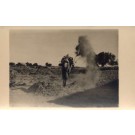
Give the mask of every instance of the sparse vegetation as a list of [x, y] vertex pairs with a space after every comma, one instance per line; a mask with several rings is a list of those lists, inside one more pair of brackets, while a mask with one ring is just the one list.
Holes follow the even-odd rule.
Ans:
[[[10, 83], [11, 89], [19, 86], [19, 84], [22, 88], [23, 84], [26, 84], [23, 86], [27, 88], [33, 85], [34, 83], [43, 82], [45, 83], [46, 89], [48, 89], [51, 93], [50, 95], [58, 94], [62, 91], [59, 90], [63, 89], [62, 87], [61, 68], [58, 66], [54, 66], [51, 68], [47, 68], [44, 66], [43, 66], [36, 64], [35, 64], [36, 66], [32, 66], [32, 68], [30, 63], [26, 63], [26, 65], [20, 66], [20, 64], [16, 64], [16, 66], [13, 65], [15, 64], [10, 64], [10, 74], [11, 78], [10, 79]], [[101, 86], [107, 83], [118, 79], [118, 68], [114, 67], [100, 67], [100, 71], [99, 69], [100, 74], [99, 79], [97, 83], [97, 86]], [[75, 87], [76, 89], [74, 90], [77, 90], [80, 86], [79, 87], [79, 83], [75, 82], [74, 84], [71, 83], [73, 82], [75, 77], [80, 74], [85, 74], [86, 72], [86, 68], [76, 67], [74, 67], [72, 71], [70, 76], [70, 80], [67, 82], [72, 84], [71, 87], [69, 84], [67, 87], [73, 88], [72, 91]], [[45, 90], [48, 94], [48, 91], [44, 89], [44, 95], [46, 95]], [[38, 65], [38, 69], [37, 66], [37, 65]], [[69, 89], [68, 90], [69, 92]]]
[[46, 62], [45, 65], [47, 67], [51, 67], [53, 65], [50, 63]]

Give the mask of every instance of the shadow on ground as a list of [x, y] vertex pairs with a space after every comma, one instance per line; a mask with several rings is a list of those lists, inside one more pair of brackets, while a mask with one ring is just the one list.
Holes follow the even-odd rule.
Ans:
[[78, 92], [74, 94], [69, 95], [64, 97], [49, 101], [48, 102], [57, 104], [71, 107], [118, 107], [118, 80], [116, 80], [114, 81], [109, 83], [103, 86], [87, 90], [83, 92]]

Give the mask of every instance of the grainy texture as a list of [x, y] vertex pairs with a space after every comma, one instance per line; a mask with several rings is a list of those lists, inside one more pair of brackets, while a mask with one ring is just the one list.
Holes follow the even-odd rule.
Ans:
[[[84, 68], [75, 68], [72, 72], [67, 83], [67, 85], [65, 88], [62, 86], [62, 82], [61, 71], [59, 67], [47, 68], [43, 67], [38, 70], [35, 68], [27, 68], [26, 66], [21, 68], [17, 67], [10, 67], [10, 81], [11, 85], [10, 92], [10, 105], [13, 106], [61, 106], [82, 107], [114, 107], [118, 106], [118, 70], [99, 70], [99, 75], [95, 86], [91, 85], [87, 86], [87, 87], [82, 84], [78, 81], [78, 77], [81, 77], [81, 75], [85, 74]], [[68, 98], [66, 97], [70, 97], [67, 99], [72, 99], [70, 103], [69, 100], [64, 100]], [[80, 102], [79, 102], [77, 97], [80, 97]], [[81, 100], [81, 99], [85, 99], [86, 100]], [[91, 83], [90, 81], [89, 84]]]

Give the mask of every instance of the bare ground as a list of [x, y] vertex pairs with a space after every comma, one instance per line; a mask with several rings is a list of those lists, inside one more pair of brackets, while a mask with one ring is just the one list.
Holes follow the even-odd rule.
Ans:
[[[71, 75], [70, 79], [68, 81], [67, 87], [63, 88], [62, 86], [62, 82], [61, 77], [53, 74], [43, 75], [38, 74], [36, 75], [27, 75], [17, 74], [16, 78], [15, 79], [15, 83], [16, 83], [14, 87], [11, 87], [10, 94], [10, 106], [15, 107], [118, 107], [118, 71], [102, 71], [100, 78], [95, 88], [91, 87], [92, 88], [87, 89], [83, 87], [78, 83], [74, 80], [74, 75]], [[38, 83], [39, 82], [45, 82], [46, 88], [39, 91], [30, 91], [30, 89], [29, 89], [34, 83]]]
[[77, 92], [73, 94], [66, 96], [64, 96], [64, 97], [49, 101], [50, 103], [54, 103], [60, 105], [68, 106], [73, 107], [118, 107], [118, 80], [116, 80], [103, 86], [91, 89], [81, 92]]

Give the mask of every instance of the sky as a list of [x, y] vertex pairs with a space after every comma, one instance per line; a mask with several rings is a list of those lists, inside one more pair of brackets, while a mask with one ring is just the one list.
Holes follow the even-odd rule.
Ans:
[[[46, 62], [52, 63], [52, 65], [58, 65], [61, 59], [64, 55], [68, 54], [74, 58], [75, 56], [75, 48], [78, 43], [78, 37], [81, 36], [87, 36], [96, 54], [103, 51], [106, 52], [110, 52], [116, 55], [116, 58], [118, 58], [118, 30], [108, 30], [110, 29], [105, 30], [99, 29], [101, 30], [78, 30], [74, 29], [64, 30], [58, 30], [54, 29], [56, 30], [11, 30], [10, 33], [10, 62], [14, 62], [17, 63], [19, 62], [24, 63], [28, 62], [42, 64], [40, 65], [45, 65]], [[81, 58], [77, 58], [77, 61], [76, 66], [83, 66], [84, 62]]]

